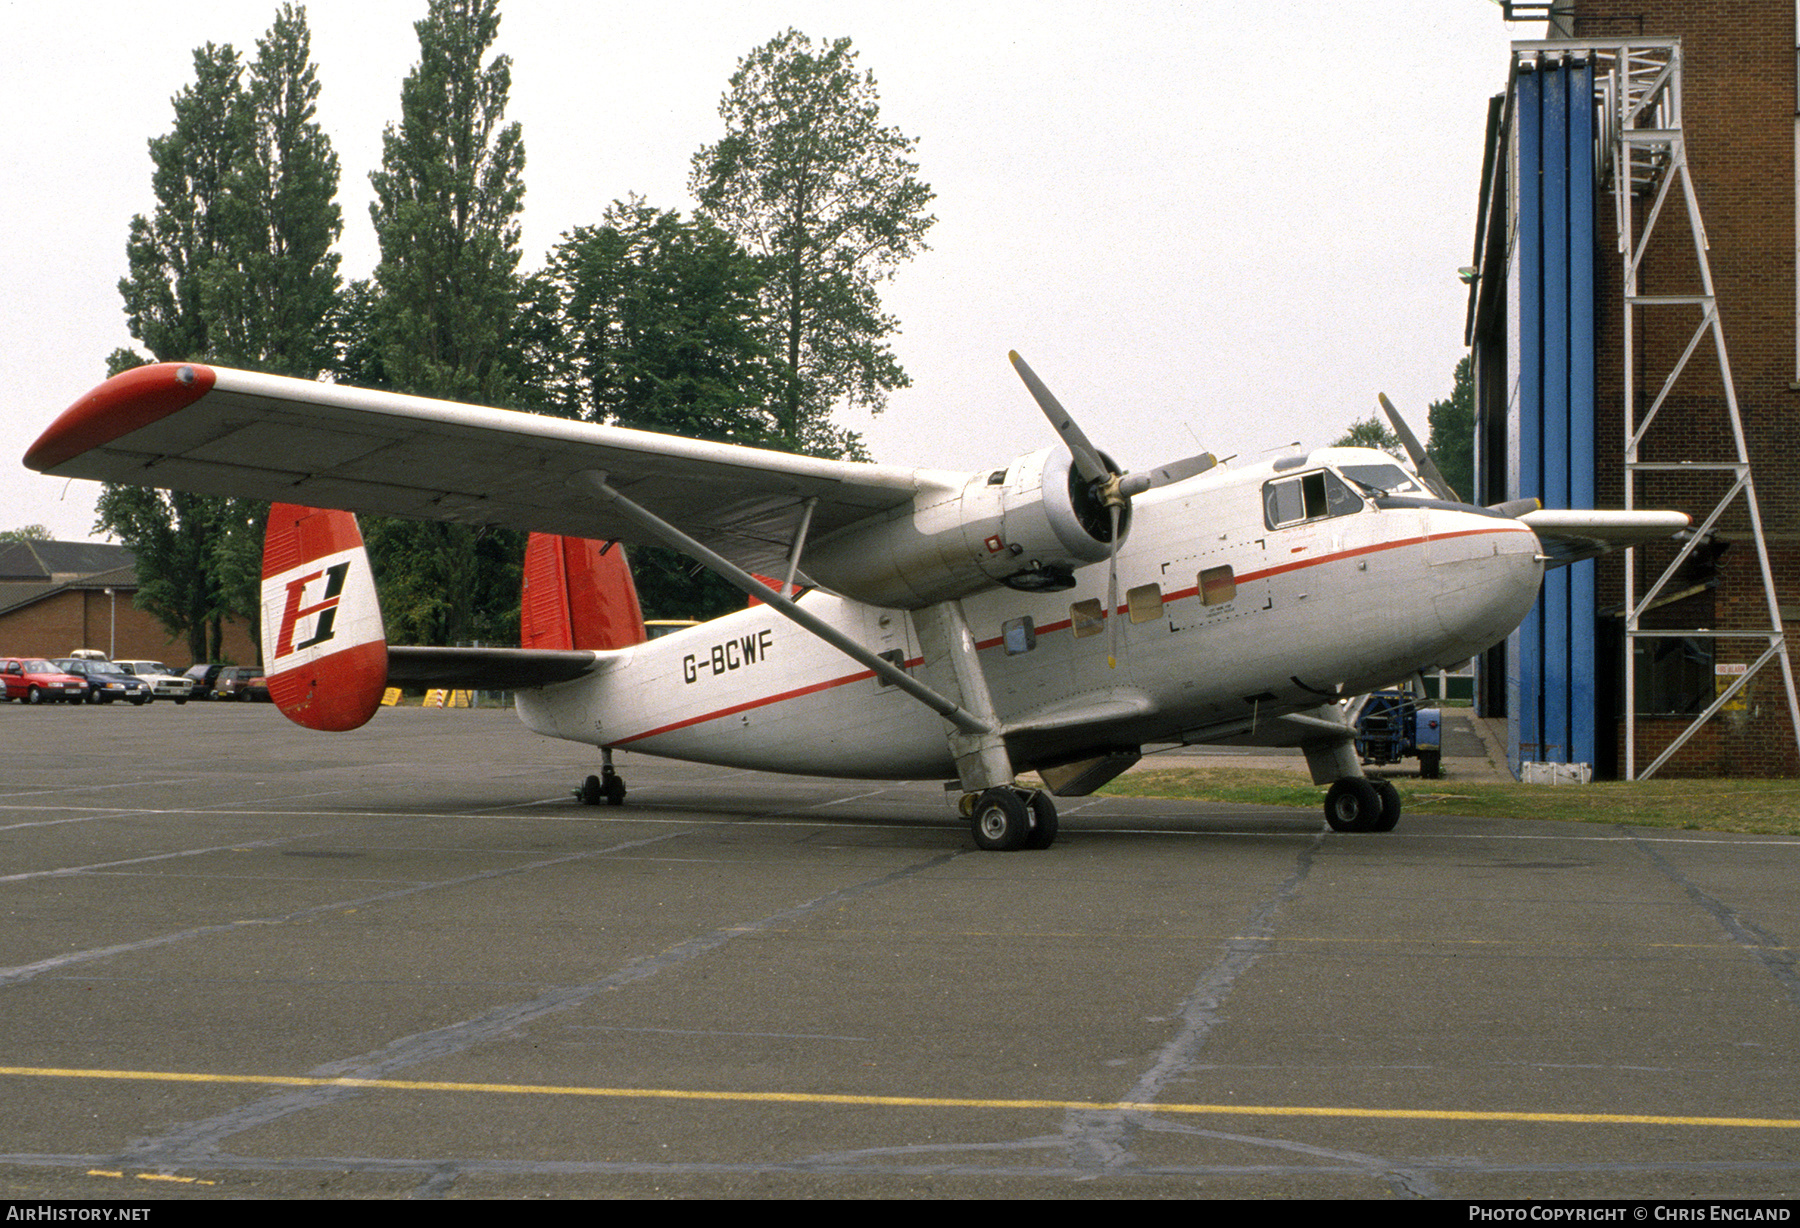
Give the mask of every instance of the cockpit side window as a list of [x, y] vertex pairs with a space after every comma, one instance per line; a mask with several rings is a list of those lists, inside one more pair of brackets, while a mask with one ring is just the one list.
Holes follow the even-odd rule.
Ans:
[[1353, 514], [1364, 509], [1363, 500], [1332, 472], [1325, 470], [1270, 481], [1264, 485], [1265, 523], [1270, 530], [1307, 521]]
[[1265, 524], [1273, 530], [1311, 520], [1326, 520], [1332, 517], [1345, 517], [1363, 510], [1363, 498], [1348, 487], [1342, 479], [1328, 470], [1319, 470], [1313, 474], [1302, 474], [1298, 477], [1280, 477], [1262, 486], [1262, 509]]

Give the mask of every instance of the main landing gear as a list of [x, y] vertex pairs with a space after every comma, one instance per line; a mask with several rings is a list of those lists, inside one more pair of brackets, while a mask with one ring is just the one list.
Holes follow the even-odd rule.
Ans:
[[1337, 780], [1328, 791], [1324, 805], [1326, 820], [1333, 830], [1343, 832], [1383, 832], [1392, 830], [1398, 823], [1401, 813], [1401, 800], [1395, 787], [1389, 781], [1360, 777], [1345, 777]]
[[575, 799], [587, 805], [621, 806], [626, 796], [625, 783], [613, 766], [611, 750], [602, 749], [603, 765], [600, 776], [589, 775], [574, 791]]
[[987, 851], [1006, 851], [1049, 848], [1058, 834], [1058, 820], [1051, 797], [1043, 791], [1002, 786], [964, 795], [959, 804], [960, 813], [971, 820], [973, 837], [978, 847]]

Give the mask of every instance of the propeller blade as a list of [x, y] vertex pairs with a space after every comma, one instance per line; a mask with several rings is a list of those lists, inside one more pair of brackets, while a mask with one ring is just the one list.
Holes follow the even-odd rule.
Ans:
[[1199, 455], [1174, 462], [1143, 472], [1130, 474], [1121, 479], [1120, 488], [1122, 494], [1129, 498], [1146, 491], [1181, 481], [1207, 471], [1218, 463], [1213, 454], [1204, 453]]
[[1447, 482], [1409, 427], [1384, 393], [1378, 393], [1379, 403], [1412, 460], [1419, 475], [1429, 489], [1440, 498], [1453, 502], [1463, 502]]
[[1010, 351], [1009, 359], [1057, 433], [1069, 450], [1078, 471], [1089, 482], [1104, 482], [1112, 475], [1095, 448], [1052, 394], [1016, 351]]

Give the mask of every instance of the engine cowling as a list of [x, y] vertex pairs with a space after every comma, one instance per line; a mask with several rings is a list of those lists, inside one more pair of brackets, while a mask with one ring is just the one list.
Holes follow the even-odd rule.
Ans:
[[[1068, 450], [1056, 447], [1022, 456], [1004, 468], [968, 475], [961, 485], [946, 484], [879, 522], [857, 526], [821, 540], [808, 549], [802, 566], [817, 583], [862, 602], [897, 608], [916, 608], [962, 597], [999, 585], [1030, 591], [1056, 591], [1074, 586], [1074, 569], [1108, 558], [1111, 530], [1107, 509], [1089, 493], [1089, 484], [1075, 470]], [[1121, 537], [1129, 532], [1128, 508], [1120, 521]]]

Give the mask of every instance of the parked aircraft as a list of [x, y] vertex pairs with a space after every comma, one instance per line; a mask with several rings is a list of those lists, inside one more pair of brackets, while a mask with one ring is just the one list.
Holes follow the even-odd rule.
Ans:
[[[1459, 502], [1405, 432], [1419, 475], [1372, 449], [1332, 448], [1236, 467], [1200, 455], [1144, 474], [1120, 473], [1016, 354], [1013, 361], [1060, 442], [974, 474], [826, 460], [199, 365], [166, 363], [121, 373], [74, 404], [27, 452], [26, 465], [48, 474], [274, 500], [264, 565], [265, 651], [271, 691], [289, 717], [317, 728], [351, 729], [370, 717], [390, 681], [509, 688], [529, 729], [599, 747], [604, 765], [577, 793], [590, 803], [623, 801], [613, 750], [797, 774], [950, 780], [982, 849], [1047, 848], [1057, 833], [1055, 796], [1088, 794], [1159, 744], [1223, 743], [1301, 747], [1334, 830], [1391, 830], [1401, 815], [1396, 791], [1363, 775], [1338, 701], [1426, 669], [1458, 663], [1503, 638], [1532, 608], [1545, 569], [1686, 529], [1681, 513], [1540, 510], [1533, 501], [1487, 509]], [[354, 517], [327, 508], [532, 530], [521, 649], [389, 648]], [[598, 543], [670, 545], [761, 600], [723, 618], [646, 643], [622, 554]], [[1019, 784], [1031, 769], [1049, 788]]]

